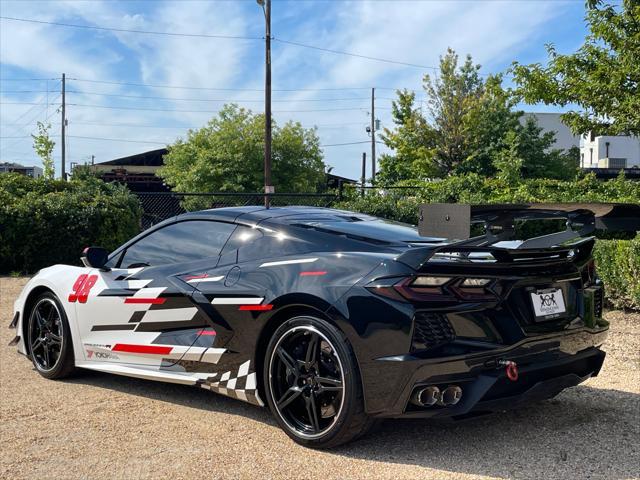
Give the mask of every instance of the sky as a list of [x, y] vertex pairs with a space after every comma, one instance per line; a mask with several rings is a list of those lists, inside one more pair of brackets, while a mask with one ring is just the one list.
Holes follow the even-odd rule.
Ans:
[[[255, 112], [264, 112], [264, 15], [256, 0], [174, 0], [170, 1], [58, 0], [0, 0], [0, 21], [0, 160], [30, 165], [42, 165], [33, 150], [31, 136], [39, 120], [50, 123], [55, 146], [56, 174], [60, 174], [60, 93], [62, 72], [66, 73], [67, 163], [99, 162], [159, 148], [184, 137], [189, 128], [201, 128], [225, 103], [234, 102]], [[336, 174], [356, 179], [360, 176], [362, 151], [370, 158], [370, 138], [365, 129], [370, 122], [371, 88], [376, 87], [375, 114], [382, 127], [391, 127], [391, 103], [398, 88], [416, 89], [418, 101], [424, 98], [421, 79], [435, 67], [448, 46], [463, 56], [470, 53], [486, 74], [505, 71], [514, 60], [522, 63], [545, 62], [545, 44], [553, 43], [561, 53], [571, 53], [580, 46], [586, 33], [583, 0], [272, 0], [272, 60], [274, 120], [279, 124], [292, 120], [317, 129], [326, 162]], [[386, 62], [303, 47], [288, 42], [390, 60]], [[139, 33], [36, 23], [32, 20], [124, 30], [135, 30]], [[550, 106], [524, 106], [527, 111], [559, 111]], [[378, 154], [388, 151], [384, 145], [377, 144]], [[172, 33], [181, 35], [148, 34], [139, 31]]]

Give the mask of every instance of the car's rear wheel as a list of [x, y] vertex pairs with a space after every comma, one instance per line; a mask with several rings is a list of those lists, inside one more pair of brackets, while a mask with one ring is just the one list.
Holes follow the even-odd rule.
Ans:
[[296, 317], [284, 322], [276, 331], [268, 344], [264, 366], [265, 390], [269, 406], [279, 424], [291, 438], [303, 445], [318, 448], [330, 448], [349, 441], [365, 432], [371, 423], [364, 411], [362, 389], [354, 353], [346, 337], [335, 327], [322, 319], [311, 317]]
[[75, 369], [71, 333], [66, 315], [57, 297], [53, 293], [47, 292], [37, 298], [30, 312], [27, 337], [31, 359], [37, 371], [45, 378], [54, 379], [64, 378], [72, 373]]

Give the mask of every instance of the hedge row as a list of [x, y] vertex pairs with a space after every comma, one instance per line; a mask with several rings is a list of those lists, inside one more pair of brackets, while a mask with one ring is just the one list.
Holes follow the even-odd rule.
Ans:
[[632, 240], [602, 240], [598, 241], [594, 252], [598, 273], [605, 283], [607, 299], [610, 305], [616, 308], [625, 308], [640, 310], [640, 235]]
[[81, 250], [87, 245], [95, 245], [113, 249], [139, 232], [141, 212], [138, 200], [124, 187], [114, 184], [108, 184], [93, 178], [70, 182], [37, 180], [17, 174], [1, 174], [0, 179], [0, 273], [19, 272], [32, 273], [41, 268], [57, 263], [78, 264]]
[[[337, 207], [413, 224], [417, 223], [419, 205], [425, 203], [520, 203], [571, 202], [607, 202], [640, 203], [640, 182], [627, 181], [622, 177], [608, 181], [598, 181], [591, 174], [577, 181], [569, 182], [542, 179], [525, 181], [515, 184], [508, 184], [499, 180], [482, 178], [474, 175], [447, 178], [441, 181], [423, 184], [414, 189], [380, 189], [360, 197], [358, 190], [353, 190], [346, 201], [340, 203]], [[609, 305], [618, 308], [640, 309], [640, 235], [631, 240], [597, 240], [595, 254], [599, 274], [606, 283], [607, 300]]]

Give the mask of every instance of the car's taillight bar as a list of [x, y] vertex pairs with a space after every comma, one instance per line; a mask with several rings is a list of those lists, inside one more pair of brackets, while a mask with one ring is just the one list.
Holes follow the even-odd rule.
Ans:
[[412, 277], [382, 279], [374, 282], [366, 287], [374, 293], [394, 300], [415, 302], [434, 301], [440, 301], [457, 298], [468, 300], [494, 300], [496, 296], [491, 287], [496, 283], [495, 279], [483, 277], [453, 277], [447, 276], [417, 275]]

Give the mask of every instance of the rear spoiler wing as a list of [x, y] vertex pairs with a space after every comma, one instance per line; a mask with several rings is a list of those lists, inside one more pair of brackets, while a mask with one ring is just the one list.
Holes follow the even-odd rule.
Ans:
[[[612, 232], [640, 232], [640, 205], [633, 204], [577, 203], [554, 203], [548, 204], [466, 205], [462, 204], [427, 204], [420, 207], [419, 230], [420, 236], [431, 237], [434, 245], [410, 248], [395, 259], [419, 271], [429, 261], [446, 258], [449, 262], [481, 265], [485, 268], [502, 268], [507, 265], [534, 265], [581, 261], [590, 256], [596, 239], [592, 235], [597, 229]], [[513, 240], [516, 220], [565, 219], [565, 230], [528, 239], [512, 247], [495, 246], [498, 242]], [[471, 228], [474, 223], [484, 224], [484, 234], [471, 238]]]
[[[456, 240], [467, 245], [490, 245], [499, 241], [512, 239], [516, 220], [548, 219], [559, 218], [566, 219], [566, 230], [526, 240], [517, 248], [549, 248], [582, 237], [586, 237], [598, 230], [605, 230], [611, 232], [640, 232], [640, 204], [602, 203], [550, 203], [548, 204], [503, 204], [481, 205], [455, 204], [421, 204], [418, 228], [421, 236]], [[471, 238], [471, 228], [474, 223], [484, 224], [484, 235]]]

